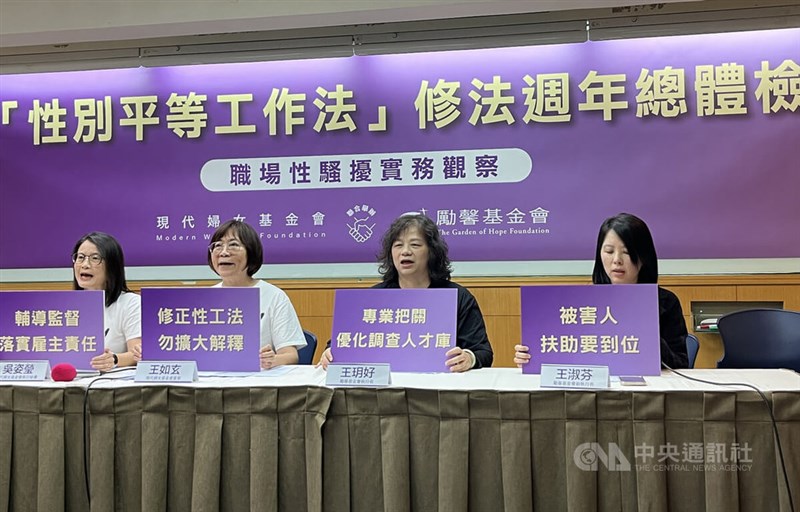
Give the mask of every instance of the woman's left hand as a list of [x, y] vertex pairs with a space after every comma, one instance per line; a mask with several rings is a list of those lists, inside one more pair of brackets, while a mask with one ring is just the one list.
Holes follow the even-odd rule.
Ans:
[[275, 365], [275, 360], [276, 354], [271, 345], [266, 345], [260, 349], [259, 355], [260, 359], [260, 365], [262, 369], [272, 369]]
[[455, 347], [446, 353], [447, 361], [446, 359], [446, 364], [449, 368], [451, 372], [465, 372], [472, 368], [472, 359], [469, 353], [463, 350], [459, 347]]
[[525, 364], [529, 363], [531, 359], [531, 355], [529, 352], [529, 348], [526, 346], [520, 344], [515, 346], [515, 352], [514, 363], [520, 368]]

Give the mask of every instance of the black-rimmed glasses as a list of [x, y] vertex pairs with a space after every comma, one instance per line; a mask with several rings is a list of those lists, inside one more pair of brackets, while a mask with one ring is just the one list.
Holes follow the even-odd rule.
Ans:
[[74, 264], [78, 264], [82, 265], [84, 262], [88, 262], [90, 266], [97, 266], [101, 264], [104, 260], [102, 256], [98, 254], [94, 254], [88, 255], [81, 253], [77, 253], [72, 255], [72, 260]]
[[209, 251], [214, 254], [218, 254], [222, 252], [226, 249], [229, 252], [233, 253], [242, 251], [244, 248], [240, 241], [234, 240], [226, 242], [218, 241], [213, 243], [209, 245]]

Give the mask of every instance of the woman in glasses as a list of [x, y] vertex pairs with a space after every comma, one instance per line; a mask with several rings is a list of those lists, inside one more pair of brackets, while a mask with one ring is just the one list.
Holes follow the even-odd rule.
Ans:
[[110, 235], [100, 232], [92, 232], [79, 239], [73, 248], [73, 289], [78, 290], [105, 290], [104, 327], [104, 353], [91, 359], [91, 365], [94, 369], [105, 372], [117, 366], [132, 366], [141, 359], [141, 297], [128, 289], [125, 276], [123, 251], [116, 239]]
[[[593, 284], [615, 284], [658, 283], [658, 264], [656, 251], [651, 233], [645, 222], [636, 216], [625, 213], [621, 213], [605, 220], [601, 226], [597, 241], [593, 274]], [[680, 302], [674, 292], [658, 287], [660, 346], [661, 362], [671, 368], [680, 369], [689, 367], [686, 344], [687, 331]], [[514, 362], [519, 366], [529, 363], [531, 357], [526, 346], [516, 344]]]
[[296, 313], [286, 293], [275, 286], [262, 280], [254, 279], [253, 275], [261, 268], [263, 260], [263, 248], [258, 234], [250, 225], [238, 220], [230, 220], [219, 227], [212, 236], [207, 257], [210, 268], [221, 277], [222, 282], [214, 286], [221, 287], [258, 287], [260, 294], [261, 322], [260, 329], [260, 365], [262, 369], [269, 369], [281, 365], [298, 363], [298, 349], [306, 345], [305, 337]]

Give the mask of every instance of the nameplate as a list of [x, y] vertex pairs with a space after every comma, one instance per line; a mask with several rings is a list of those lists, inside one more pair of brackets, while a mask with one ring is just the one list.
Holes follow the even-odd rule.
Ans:
[[609, 368], [605, 366], [577, 365], [561, 365], [541, 364], [541, 377], [540, 386], [550, 388], [573, 388], [596, 389], [605, 389], [609, 387]]
[[189, 383], [198, 381], [198, 375], [196, 362], [192, 361], [140, 361], [137, 365], [135, 377], [135, 382], [158, 382]]
[[364, 364], [354, 363], [340, 364], [330, 363], [327, 369], [326, 385], [331, 386], [381, 387], [391, 385], [391, 374], [390, 365], [386, 363], [372, 363]]
[[49, 361], [39, 360], [30, 360], [28, 361], [5, 361], [0, 364], [0, 381], [46, 381], [50, 373]]

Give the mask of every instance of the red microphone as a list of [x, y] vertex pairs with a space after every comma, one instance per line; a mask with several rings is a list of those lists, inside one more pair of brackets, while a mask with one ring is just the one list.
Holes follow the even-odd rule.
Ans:
[[51, 375], [53, 381], [71, 381], [75, 378], [77, 374], [77, 370], [72, 364], [66, 363], [59, 363], [52, 368]]

